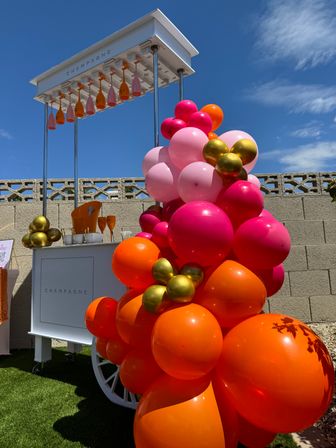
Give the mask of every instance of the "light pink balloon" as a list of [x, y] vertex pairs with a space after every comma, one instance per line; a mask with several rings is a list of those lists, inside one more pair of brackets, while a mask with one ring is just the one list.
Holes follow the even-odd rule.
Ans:
[[215, 202], [217, 197], [223, 186], [223, 182], [222, 179], [216, 171], [213, 166], [205, 162], [193, 162], [188, 165], [182, 170], [178, 179], [177, 187], [180, 197], [185, 202], [196, 201], [204, 201]]
[[172, 167], [165, 163], [161, 162], [151, 167], [147, 173], [145, 179], [146, 189], [151, 196], [157, 201], [162, 202], [166, 202], [170, 201], [179, 197], [177, 189], [177, 180], [179, 172], [176, 168]]
[[151, 167], [160, 162], [169, 163], [170, 161], [168, 153], [168, 149], [167, 146], [160, 146], [152, 148], [150, 151], [148, 151], [143, 160], [142, 165], [142, 170], [145, 177], [147, 173]]
[[197, 128], [191, 127], [186, 127], [175, 133], [170, 141], [168, 148], [169, 157], [175, 166], [181, 169], [193, 162], [200, 161], [204, 161], [203, 154], [203, 149], [206, 143], [209, 141], [204, 132]]
[[256, 176], [252, 174], [248, 174], [248, 181], [253, 184], [259, 188], [261, 187], [261, 184], [259, 180]]
[[275, 220], [261, 217], [257, 217], [245, 221], [237, 230], [234, 237], [233, 250], [239, 261], [244, 265], [252, 270], [269, 269], [281, 264], [285, 260], [289, 253], [291, 243], [289, 234], [285, 226], [281, 223]]
[[258, 158], [258, 147], [256, 142], [253, 137], [249, 134], [243, 131], [237, 130], [232, 130], [224, 133], [219, 136], [218, 138], [224, 142], [230, 148], [238, 141], [242, 139], [247, 139], [251, 140], [256, 144], [257, 148], [257, 154], [254, 160], [248, 164], [244, 165], [244, 168], [247, 172], [248, 173], [252, 170], [256, 163]]

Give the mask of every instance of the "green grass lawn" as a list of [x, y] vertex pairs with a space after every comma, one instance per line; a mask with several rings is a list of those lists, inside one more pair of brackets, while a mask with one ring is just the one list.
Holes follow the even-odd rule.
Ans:
[[[108, 400], [100, 389], [92, 370], [90, 357], [88, 351], [76, 356], [75, 362], [68, 361], [63, 350], [53, 350], [53, 360], [45, 364], [44, 370], [41, 375], [35, 375], [31, 373], [33, 362], [33, 350], [17, 350], [12, 356], [0, 357], [0, 448], [54, 448], [76, 447], [105, 448], [109, 447], [118, 448], [134, 448], [132, 430], [134, 411], [115, 405]], [[290, 436], [278, 436], [272, 447], [279, 447], [293, 448], [297, 447]]]

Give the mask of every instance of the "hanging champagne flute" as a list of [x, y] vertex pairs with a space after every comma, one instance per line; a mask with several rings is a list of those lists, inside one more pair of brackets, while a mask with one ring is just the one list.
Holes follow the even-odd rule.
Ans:
[[110, 88], [108, 94], [107, 100], [107, 104], [111, 107], [112, 107], [116, 106], [116, 97], [115, 92], [112, 81], [112, 77], [114, 73], [114, 72], [111, 71], [110, 76], [110, 84], [111, 82]]
[[137, 97], [141, 95], [141, 86], [139, 78], [137, 72], [137, 65], [139, 61], [135, 61], [135, 71], [132, 82], [132, 95], [133, 97]]
[[107, 222], [107, 225], [110, 231], [110, 240], [112, 243], [113, 237], [113, 232], [116, 222], [116, 216], [112, 215], [108, 215], [106, 218]]
[[91, 94], [91, 86], [93, 82], [90, 78], [88, 85], [89, 89], [89, 96], [86, 103], [86, 114], [89, 115], [94, 115], [95, 113], [95, 108], [93, 100]]
[[53, 102], [54, 102], [52, 98], [50, 100], [50, 109], [51, 109], [48, 117], [47, 128], [50, 130], [55, 130], [56, 128], [56, 123], [55, 116], [53, 110]]
[[99, 216], [98, 219], [98, 226], [102, 234], [103, 234], [107, 224], [107, 217], [103, 216]]
[[64, 114], [62, 108], [62, 100], [64, 97], [63, 93], [61, 92], [59, 92], [59, 108], [56, 114], [56, 123], [62, 125], [64, 124], [65, 120]]
[[99, 76], [99, 89], [98, 93], [96, 97], [96, 105], [97, 109], [103, 110], [106, 106], [106, 100], [102, 90], [102, 80], [105, 80], [105, 77], [103, 73], [100, 73]]
[[84, 86], [82, 85], [84, 84], [78, 83], [78, 97], [77, 102], [75, 106], [75, 115], [77, 118], [81, 118], [84, 117], [85, 111], [84, 113], [84, 108], [83, 104], [81, 100], [81, 90]]
[[122, 82], [119, 89], [119, 96], [121, 101], [125, 101], [129, 99], [129, 88], [125, 80], [125, 70], [127, 69], [127, 65], [126, 62], [122, 68], [123, 73], [123, 77]]
[[75, 121], [75, 116], [74, 111], [72, 105], [72, 91], [73, 90], [69, 89], [69, 103], [66, 114], [66, 121], [71, 123]]

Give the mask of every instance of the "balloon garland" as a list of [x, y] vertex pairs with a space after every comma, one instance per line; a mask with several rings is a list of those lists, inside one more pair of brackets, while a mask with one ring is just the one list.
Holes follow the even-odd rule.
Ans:
[[322, 341], [307, 325], [292, 317], [279, 314], [262, 314], [266, 299], [280, 290], [284, 280], [283, 263], [290, 251], [290, 237], [286, 228], [266, 210], [258, 179], [250, 173], [258, 159], [258, 146], [250, 134], [237, 130], [214, 134], [225, 116], [219, 106], [210, 104], [199, 110], [194, 102], [185, 99], [176, 105], [175, 116], [165, 119], [161, 126], [162, 135], [169, 140], [169, 145], [152, 148], [144, 157], [143, 166], [147, 190], [154, 199], [164, 204], [149, 207], [140, 217], [141, 233], [120, 243], [113, 254], [112, 271], [129, 289], [118, 302], [112, 298], [98, 298], [89, 305], [86, 316], [87, 327], [97, 338], [97, 349], [102, 356], [119, 365], [121, 382], [132, 392], [142, 396], [135, 415], [134, 437], [137, 448], [236, 448], [238, 441], [249, 447], [262, 447], [270, 443], [278, 432], [295, 432], [310, 426], [323, 415], [331, 401], [334, 381], [334, 370], [330, 355]]

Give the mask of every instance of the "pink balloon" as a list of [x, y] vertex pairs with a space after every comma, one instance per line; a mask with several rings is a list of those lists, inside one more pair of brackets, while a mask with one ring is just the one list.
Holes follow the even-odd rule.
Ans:
[[186, 122], [180, 119], [175, 118], [171, 123], [171, 127], [170, 132], [171, 136], [170, 138], [178, 131], [181, 129], [185, 128], [187, 126]]
[[241, 263], [252, 270], [257, 269], [268, 269], [278, 265], [283, 262], [289, 253], [290, 249], [290, 236], [285, 226], [281, 223], [277, 221], [261, 217], [256, 217], [246, 221], [236, 230], [233, 246], [234, 252]]
[[259, 215], [259, 217], [267, 218], [268, 219], [277, 221], [275, 217], [267, 210], [265, 209], [263, 209]]
[[168, 239], [171, 247], [179, 259], [186, 263], [196, 263], [202, 266], [208, 266], [222, 262], [230, 251], [233, 239], [233, 231], [231, 223], [226, 214], [218, 207], [211, 203], [203, 201], [192, 201], [179, 208], [172, 216], [168, 228]]
[[143, 160], [142, 165], [142, 170], [145, 177], [150, 168], [156, 164], [161, 162], [168, 163], [170, 162], [168, 151], [168, 147], [166, 146], [160, 146], [152, 148], [150, 151], [148, 151]]
[[178, 191], [181, 198], [184, 202], [196, 201], [204, 201], [215, 202], [217, 197], [223, 186], [222, 179], [213, 166], [205, 162], [193, 162], [183, 168], [178, 179], [177, 186]]
[[197, 105], [192, 101], [190, 100], [183, 100], [176, 104], [175, 109], [175, 117], [182, 120], [186, 122], [190, 119], [189, 118], [193, 113], [198, 111]]
[[143, 238], [147, 239], [151, 239], [152, 238], [152, 234], [148, 232], [140, 232], [138, 233], [134, 236]]
[[248, 181], [256, 186], [260, 189], [261, 185], [260, 181], [259, 180], [256, 176], [252, 174], [248, 174]]
[[267, 292], [267, 296], [270, 297], [280, 290], [283, 284], [285, 275], [283, 264], [279, 264], [279, 265], [267, 270], [255, 270], [254, 272], [261, 280], [264, 284], [266, 288]]
[[161, 249], [167, 248], [171, 246], [169, 246], [168, 237], [168, 223], [163, 221], [157, 224], [156, 224], [154, 228], [153, 227], [152, 237], [152, 241]]
[[170, 117], [163, 120], [163, 122], [161, 124], [161, 134], [162, 134], [164, 138], [169, 139], [171, 138], [171, 131], [172, 123], [174, 119], [174, 117]]
[[235, 182], [227, 188], [222, 190], [219, 194], [217, 199], [216, 204], [225, 211], [236, 227], [240, 225], [243, 222], [251, 218], [256, 217], [260, 214], [263, 209], [264, 199], [262, 194], [256, 186], [247, 181], [242, 181], [240, 180]]
[[199, 111], [201, 112], [194, 112], [190, 117], [188, 122], [188, 126], [189, 126], [201, 129], [207, 136], [212, 129], [212, 121], [210, 116], [208, 113]]
[[172, 201], [168, 202], [163, 205], [162, 219], [165, 221], [169, 222], [171, 217], [176, 210], [180, 207], [186, 203], [179, 198]]
[[198, 161], [204, 161], [203, 154], [203, 148], [208, 141], [208, 137], [200, 129], [192, 127], [187, 127], [175, 133], [170, 142], [168, 149], [169, 156], [173, 164], [177, 167], [181, 169], [190, 163]]
[[165, 163], [162, 162], [155, 165], [149, 169], [145, 178], [146, 189], [151, 196], [157, 201], [162, 202], [166, 202], [178, 198], [177, 185], [177, 180], [179, 172], [176, 168], [172, 167]]
[[155, 211], [145, 211], [140, 215], [139, 219], [139, 223], [143, 232], [150, 233], [151, 233], [156, 224], [157, 224], [162, 221], [161, 220], [159, 214]]
[[[242, 139], [247, 139], [251, 140], [257, 145], [256, 141], [255, 141], [251, 135], [243, 131], [237, 130], [231, 130], [233, 131], [228, 131], [222, 134], [218, 137], [220, 139], [230, 148], [238, 141]], [[257, 148], [257, 154], [254, 160], [248, 164], [244, 165], [244, 169], [249, 173], [252, 170], [256, 163], [258, 158], [258, 145]]]

